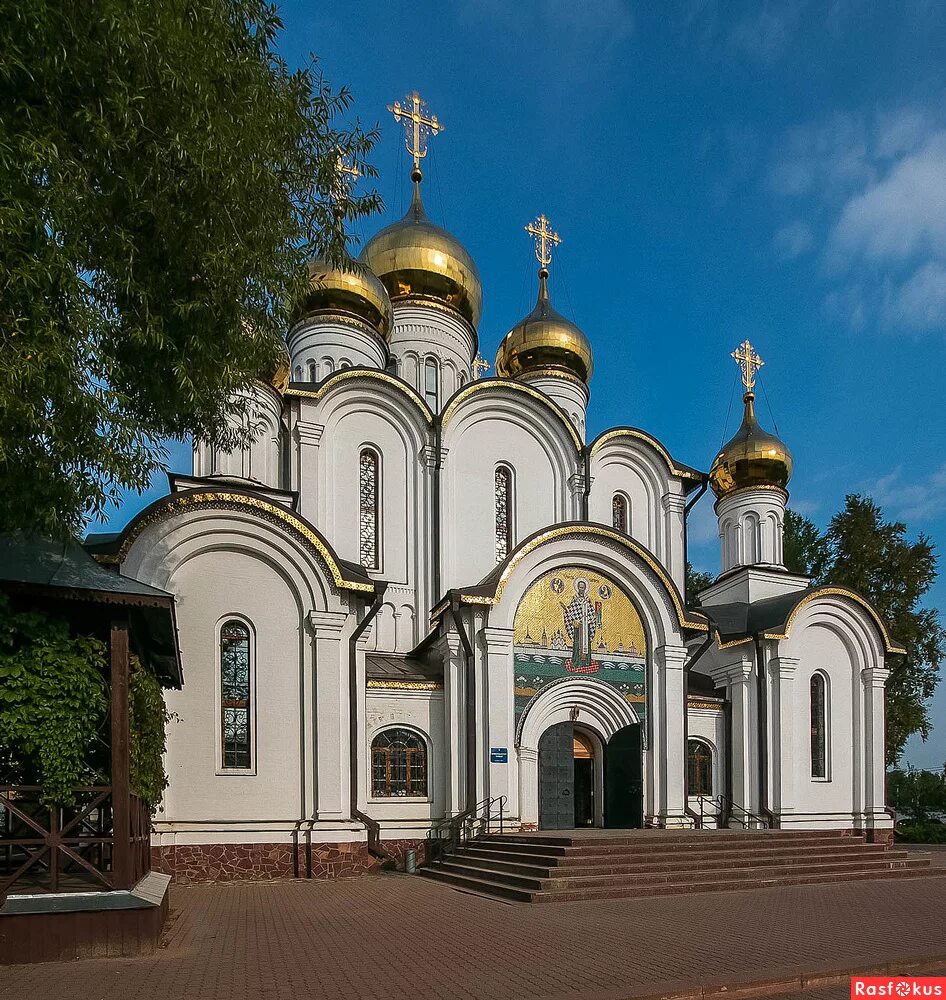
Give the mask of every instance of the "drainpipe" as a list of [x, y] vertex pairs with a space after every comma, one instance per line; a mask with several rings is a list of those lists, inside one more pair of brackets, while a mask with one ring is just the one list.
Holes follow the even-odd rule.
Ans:
[[431, 548], [432, 570], [432, 586], [431, 605], [440, 600], [441, 592], [441, 492], [442, 466], [442, 414], [435, 417], [434, 428], [435, 464], [433, 469], [432, 504], [431, 518], [432, 522], [432, 543]]
[[776, 828], [779, 822], [768, 806], [768, 764], [767, 725], [768, 710], [766, 676], [762, 642], [758, 634], [753, 637], [756, 654], [757, 672], [758, 740], [759, 775], [758, 783], [760, 816], [767, 817], [771, 827]]
[[[684, 548], [684, 571], [686, 574], [686, 568], [688, 564], [688, 532], [687, 521], [690, 511], [706, 492], [708, 487], [708, 480], [704, 479], [694, 497], [685, 504], [684, 513], [684, 534], [683, 538]], [[684, 585], [684, 602], [686, 605], [685, 583]]]
[[375, 581], [375, 596], [364, 617], [354, 630], [349, 640], [349, 717], [350, 739], [350, 807], [353, 818], [358, 812], [358, 774], [359, 744], [357, 720], [357, 708], [360, 698], [357, 671], [357, 643], [380, 611], [388, 583], [384, 581]]
[[466, 688], [466, 714], [467, 751], [466, 808], [473, 809], [476, 803], [476, 759], [477, 755], [476, 726], [476, 700], [474, 660], [474, 651], [469, 636], [459, 613], [459, 602], [456, 594], [451, 594], [449, 612], [464, 648]]

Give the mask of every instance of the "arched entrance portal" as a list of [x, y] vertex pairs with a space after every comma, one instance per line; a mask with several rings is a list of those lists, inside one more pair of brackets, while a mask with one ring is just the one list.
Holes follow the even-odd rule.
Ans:
[[549, 830], [584, 828], [597, 825], [612, 828], [640, 828], [643, 820], [643, 793], [640, 725], [636, 723], [619, 729], [603, 747], [600, 741], [570, 720], [549, 726], [543, 733], [538, 745], [538, 780], [539, 828]]

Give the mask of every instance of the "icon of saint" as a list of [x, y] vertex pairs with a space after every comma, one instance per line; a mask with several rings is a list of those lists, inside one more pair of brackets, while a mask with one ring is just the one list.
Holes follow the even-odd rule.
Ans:
[[592, 658], [593, 642], [595, 635], [601, 627], [601, 602], [592, 603], [588, 596], [588, 582], [580, 577], [574, 582], [575, 594], [568, 604], [561, 603], [566, 632], [571, 642], [572, 652], [571, 660], [566, 663], [566, 670], [577, 673], [594, 673], [599, 668]]

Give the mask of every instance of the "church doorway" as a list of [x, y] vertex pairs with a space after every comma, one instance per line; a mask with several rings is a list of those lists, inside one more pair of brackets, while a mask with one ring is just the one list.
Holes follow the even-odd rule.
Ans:
[[538, 769], [539, 828], [546, 830], [580, 829], [597, 826], [631, 828], [642, 826], [642, 763], [639, 725], [628, 726], [618, 732], [604, 748], [599, 740], [583, 728], [569, 721], [548, 727], [539, 740]]

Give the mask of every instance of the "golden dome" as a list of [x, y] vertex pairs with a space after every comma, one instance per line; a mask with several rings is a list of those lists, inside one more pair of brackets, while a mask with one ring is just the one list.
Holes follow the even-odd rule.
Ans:
[[495, 371], [498, 376], [515, 378], [527, 373], [537, 373], [541, 371], [575, 377], [587, 384], [593, 371], [593, 358], [590, 344], [584, 333], [574, 324], [559, 314], [551, 305], [547, 286], [548, 270], [543, 267], [539, 272], [539, 295], [534, 309], [505, 336], [498, 350]]
[[308, 316], [317, 313], [331, 313], [352, 316], [369, 324], [383, 337], [387, 337], [391, 328], [392, 308], [386, 288], [374, 273], [366, 267], [333, 267], [326, 262], [316, 259], [310, 261], [308, 265], [311, 288], [304, 301], [300, 315]]
[[764, 431], [757, 422], [754, 407], [754, 393], [748, 391], [744, 396], [745, 409], [743, 421], [737, 433], [723, 448], [714, 460], [709, 475], [713, 490], [718, 498], [736, 490], [760, 486], [775, 486], [784, 489], [791, 478], [793, 467], [792, 457], [786, 445], [777, 437]]
[[412, 175], [414, 191], [410, 208], [401, 220], [383, 229], [368, 241], [360, 258], [383, 282], [392, 299], [405, 296], [417, 296], [438, 300], [453, 307], [475, 328], [479, 321], [482, 304], [482, 288], [477, 268], [469, 253], [451, 234], [431, 222], [426, 215], [420, 196], [420, 171], [415, 169]]

